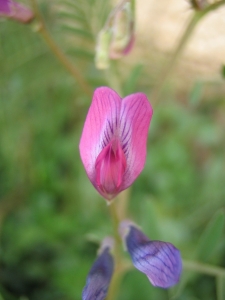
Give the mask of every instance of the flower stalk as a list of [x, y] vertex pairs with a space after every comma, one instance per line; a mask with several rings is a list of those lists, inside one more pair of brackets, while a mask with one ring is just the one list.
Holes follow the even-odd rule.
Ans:
[[175, 67], [178, 60], [182, 52], [193, 33], [197, 25], [202, 19], [205, 16], [212, 11], [213, 11], [223, 5], [225, 5], [225, 0], [221, 0], [220, 2], [216, 2], [208, 6], [204, 9], [202, 10], [196, 10], [190, 20], [186, 28], [184, 33], [181, 38], [177, 46], [165, 68], [162, 71], [160, 75], [160, 80], [156, 85], [155, 89], [153, 90], [151, 98], [153, 104], [157, 103], [160, 99], [161, 94], [165, 86], [165, 84], [171, 74], [171, 73]]

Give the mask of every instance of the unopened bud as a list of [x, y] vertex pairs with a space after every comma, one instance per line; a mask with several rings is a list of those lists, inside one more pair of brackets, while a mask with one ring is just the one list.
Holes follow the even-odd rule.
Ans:
[[103, 241], [100, 248], [98, 252], [98, 256], [91, 268], [91, 269], [87, 277], [87, 281], [82, 293], [82, 300], [105, 300], [109, 286], [112, 276], [114, 268], [114, 260], [113, 256], [114, 248], [114, 240], [110, 237], [106, 237]]
[[108, 18], [104, 27], [99, 33], [97, 38], [96, 55], [95, 62], [97, 68], [101, 69], [105, 69], [109, 67], [110, 59], [118, 59], [125, 55], [129, 53], [132, 48], [134, 40], [134, 0], [123, 0], [111, 13]]
[[111, 59], [117, 59], [129, 53], [133, 45], [134, 39], [134, 21], [133, 12], [131, 8], [131, 3], [129, 2], [125, 2], [117, 12], [115, 13], [114, 20], [112, 28], [112, 39], [110, 45], [110, 50], [109, 55]]

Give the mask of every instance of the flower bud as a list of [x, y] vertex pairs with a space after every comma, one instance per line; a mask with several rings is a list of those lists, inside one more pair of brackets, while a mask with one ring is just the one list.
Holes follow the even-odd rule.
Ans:
[[112, 11], [107, 20], [105, 25], [98, 35], [97, 40], [96, 51], [96, 55], [95, 59], [96, 67], [100, 69], [107, 69], [109, 66], [110, 59], [116, 59], [120, 58], [124, 55], [128, 54], [132, 48], [134, 41], [134, 0], [122, 0], [122, 2]]
[[138, 270], [142, 272], [146, 275], [153, 286], [164, 288], [168, 288], [174, 285], [179, 281], [182, 269], [182, 263], [180, 254], [179, 250], [170, 243], [159, 241], [152, 241], [146, 236], [142, 232], [134, 223], [128, 220], [124, 220], [126, 221], [121, 222], [119, 230], [122, 239], [123, 239], [125, 246], [131, 257], [133, 264]]
[[114, 261], [113, 257], [112, 252], [114, 248], [114, 241], [112, 237], [108, 237], [104, 239], [98, 252], [98, 256], [93, 265], [87, 277], [87, 281], [82, 293], [82, 300], [104, 300], [106, 297], [108, 289], [111, 279], [113, 273], [114, 265]]
[[134, 18], [132, 9], [131, 4], [129, 1], [125, 1], [118, 9], [115, 13], [113, 22], [112, 31], [112, 39], [110, 44], [109, 55], [111, 59], [116, 59], [120, 58], [124, 55], [128, 54], [132, 48], [134, 41]]

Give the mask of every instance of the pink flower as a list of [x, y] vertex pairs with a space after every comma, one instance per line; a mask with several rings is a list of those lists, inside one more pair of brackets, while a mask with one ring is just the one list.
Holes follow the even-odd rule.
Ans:
[[32, 11], [24, 5], [22, 4], [17, 3], [11, 0], [0, 0], [0, 16], [2, 16], [10, 18], [18, 21], [23, 23], [27, 23], [31, 21], [34, 17], [34, 15]]
[[138, 176], [144, 167], [146, 156], [146, 144], [149, 126], [153, 111], [151, 106], [145, 94], [138, 93], [127, 96], [123, 99], [113, 90], [107, 87], [101, 87], [95, 90], [92, 102], [84, 126], [79, 146], [81, 158], [88, 176], [93, 185], [103, 197], [109, 200], [113, 198], [120, 192], [130, 186]]

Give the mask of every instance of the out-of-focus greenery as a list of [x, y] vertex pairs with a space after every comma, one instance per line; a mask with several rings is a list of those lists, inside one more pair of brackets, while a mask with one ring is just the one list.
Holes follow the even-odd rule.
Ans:
[[[72, 77], [56, 59], [36, 31], [38, 24], [25, 25], [3, 20], [0, 24], [0, 222], [0, 294], [4, 300], [26, 299], [33, 300], [80, 299], [86, 276], [95, 258], [99, 240], [112, 232], [108, 210], [104, 200], [96, 192], [88, 180], [79, 157], [78, 145], [86, 113], [92, 99], [80, 89]], [[212, 93], [208, 96], [209, 84], [199, 80], [192, 89], [178, 94], [171, 86], [160, 105], [155, 106], [149, 135], [147, 159], [145, 169], [132, 187], [129, 205], [130, 213], [134, 219], [152, 239], [159, 239], [171, 242], [179, 248], [185, 260], [201, 262], [225, 268], [225, 244], [224, 231], [225, 171], [225, 107], [224, 96]], [[39, 3], [46, 22], [56, 41], [67, 54], [88, 82], [92, 89], [99, 85], [110, 85], [104, 73], [96, 70], [94, 66], [94, 35], [100, 29], [101, 17], [98, 21], [93, 4], [103, 5], [106, 1], [85, 1], [86, 6], [78, 5], [73, 1], [64, 1], [71, 8], [63, 11], [60, 0], [57, 7], [47, 2]], [[169, 299], [171, 295], [180, 300], [215, 300], [221, 292], [214, 277], [198, 272], [191, 272], [185, 269], [180, 285], [168, 291], [152, 287], [144, 275], [135, 270], [130, 271], [124, 276], [118, 296], [118, 300], [155, 299]], [[132, 66], [128, 80], [121, 73], [122, 89], [125, 94], [137, 91], [143, 91], [150, 96], [152, 83], [142, 85], [142, 77], [153, 70], [144, 70], [139, 66]], [[107, 7], [101, 6], [102, 20], [107, 12]], [[94, 18], [94, 28], [87, 22]]]

